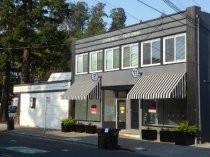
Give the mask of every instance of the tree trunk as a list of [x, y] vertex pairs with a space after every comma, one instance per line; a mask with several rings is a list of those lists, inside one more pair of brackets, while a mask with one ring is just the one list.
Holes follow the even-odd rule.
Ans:
[[25, 48], [23, 51], [23, 55], [22, 66], [22, 71], [21, 80], [21, 84], [28, 83], [30, 82], [30, 50], [29, 48]]
[[10, 67], [8, 63], [5, 71], [3, 74], [2, 89], [1, 103], [0, 108], [0, 122], [4, 122], [7, 121], [8, 117], [8, 110], [9, 100], [9, 96], [10, 82], [9, 84], [10, 80]]
[[25, 36], [24, 36], [27, 47], [23, 49], [22, 67], [22, 71], [21, 84], [28, 83], [30, 82], [30, 53], [31, 53], [29, 37], [29, 33], [31, 26], [31, 22], [30, 17], [29, 15], [32, 9], [32, 0], [23, 0], [23, 4], [25, 11], [25, 23], [27, 27]]

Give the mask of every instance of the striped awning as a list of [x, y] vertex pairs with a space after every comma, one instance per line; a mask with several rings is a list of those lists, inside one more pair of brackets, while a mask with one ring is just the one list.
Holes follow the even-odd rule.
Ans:
[[100, 81], [92, 81], [91, 79], [89, 80], [76, 80], [70, 87], [62, 96], [63, 99], [80, 100], [93, 99], [100, 99]]
[[186, 78], [185, 73], [172, 73], [170, 74], [166, 74], [152, 75], [142, 76], [136, 83], [132, 88], [127, 95], [127, 98], [130, 99], [156, 99], [175, 98], [182, 98], [186, 97]]

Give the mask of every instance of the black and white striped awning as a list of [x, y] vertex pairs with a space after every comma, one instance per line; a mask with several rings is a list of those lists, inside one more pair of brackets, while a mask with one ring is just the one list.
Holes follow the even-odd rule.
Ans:
[[167, 74], [151, 75], [143, 76], [140, 78], [129, 92], [127, 95], [127, 98], [130, 99], [156, 99], [175, 98], [182, 98], [186, 97], [186, 78], [185, 73], [170, 73], [172, 74]]
[[84, 80], [76, 80], [70, 87], [62, 96], [63, 99], [80, 100], [93, 99], [100, 99], [100, 81]]

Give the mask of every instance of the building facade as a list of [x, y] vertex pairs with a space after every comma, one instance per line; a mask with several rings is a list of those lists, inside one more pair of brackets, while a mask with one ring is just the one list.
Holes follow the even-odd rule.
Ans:
[[70, 82], [71, 75], [70, 71], [65, 73], [52, 73], [50, 77], [47, 82], [21, 85], [15, 85], [13, 89], [13, 93], [18, 96], [19, 103], [18, 108], [18, 113], [17, 113], [20, 126], [34, 127], [54, 129], [61, 129], [61, 121], [63, 118], [67, 118], [69, 114], [69, 100], [65, 100], [61, 98], [61, 95], [69, 88], [71, 83]]
[[165, 128], [175, 126], [181, 122], [187, 120], [196, 125], [200, 128], [203, 141], [210, 141], [210, 119], [209, 115], [210, 109], [209, 71], [210, 51], [209, 39], [210, 19], [210, 14], [201, 11], [200, 7], [192, 6], [182, 12], [147, 21], [118, 30], [87, 38], [75, 41], [73, 52], [72, 72], [73, 74], [72, 85], [62, 97], [71, 100], [71, 111], [76, 120], [86, 123], [90, 123], [95, 124], [99, 127], [106, 127], [126, 129], [140, 129], [146, 127]]

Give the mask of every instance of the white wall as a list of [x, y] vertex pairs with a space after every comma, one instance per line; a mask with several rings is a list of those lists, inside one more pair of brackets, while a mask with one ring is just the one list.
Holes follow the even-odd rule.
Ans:
[[[45, 106], [47, 103], [46, 122], [46, 128], [57, 129], [61, 129], [61, 120], [66, 117], [68, 117], [68, 110], [69, 106], [68, 104], [68, 100], [64, 99], [61, 98], [61, 95], [66, 91], [58, 92], [50, 92], [30, 93], [21, 93], [20, 98], [20, 126], [37, 127], [44, 128], [45, 116]], [[30, 97], [32, 97], [36, 98], [36, 105], [35, 109], [29, 107]], [[48, 102], [46, 101], [46, 97], [50, 98]]]

